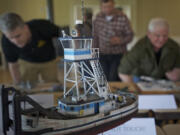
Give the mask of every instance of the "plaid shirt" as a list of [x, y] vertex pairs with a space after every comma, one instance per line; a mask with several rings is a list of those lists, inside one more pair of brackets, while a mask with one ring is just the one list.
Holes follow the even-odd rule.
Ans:
[[[115, 10], [113, 14], [113, 18], [109, 21], [107, 21], [105, 16], [103, 13], [99, 13], [93, 23], [93, 35], [94, 39], [93, 42], [93, 46], [94, 48], [98, 48], [100, 49], [100, 53], [105, 54], [115, 54], [124, 53], [127, 51], [126, 47], [128, 43], [132, 40], [133, 36], [133, 32], [130, 25], [128, 18], [120, 11]], [[121, 43], [116, 45], [114, 45], [110, 44], [110, 39], [115, 36], [118, 36], [120, 39]]]

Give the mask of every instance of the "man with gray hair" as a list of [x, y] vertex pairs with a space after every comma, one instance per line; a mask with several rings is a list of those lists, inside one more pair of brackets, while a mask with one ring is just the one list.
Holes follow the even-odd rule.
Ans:
[[57, 81], [57, 68], [55, 60], [56, 56], [54, 47], [52, 42], [52, 38], [58, 36], [59, 32], [59, 27], [46, 20], [39, 19], [30, 21], [28, 22], [24, 22], [23, 20], [18, 14], [14, 13], [5, 13], [0, 16], [0, 30], [1, 30], [3, 34], [2, 39], [2, 48], [5, 55], [6, 61], [7, 59], [9, 69], [14, 83], [17, 84], [21, 83], [22, 81], [27, 82], [34, 83], [38, 82], [38, 78], [40, 74], [41, 76], [44, 81], [48, 81], [52, 82]]
[[124, 56], [118, 69], [119, 75], [122, 81], [128, 82], [132, 82], [136, 79], [141, 76], [147, 76], [152, 77], [156, 79], [167, 79], [173, 81], [178, 81], [180, 78], [180, 48], [176, 42], [170, 38], [168, 37], [169, 31], [169, 26], [168, 22], [164, 19], [160, 18], [154, 18], [149, 23], [147, 35], [138, 41], [131, 51], [129, 52]]

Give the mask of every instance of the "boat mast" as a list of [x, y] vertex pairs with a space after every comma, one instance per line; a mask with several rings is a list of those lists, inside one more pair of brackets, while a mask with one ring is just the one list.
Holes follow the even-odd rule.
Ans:
[[[104, 97], [106, 100], [108, 96], [108, 90], [110, 90], [105, 76], [100, 64], [99, 59], [99, 49], [97, 48], [92, 48], [92, 38], [80, 37], [73, 37], [67, 36], [64, 32], [63, 34], [63, 38], [59, 38], [63, 46], [64, 50], [64, 97], [65, 99], [68, 95], [72, 95], [72, 100], [76, 102], [80, 101], [81, 100], [86, 100], [88, 94], [92, 93], [100, 97]], [[82, 8], [82, 13], [83, 25], [84, 23], [84, 11], [84, 0], [80, 0], [82, 1], [82, 5], [81, 10]], [[83, 88], [84, 89], [83, 94], [81, 90], [81, 89]], [[69, 89], [68, 87], [68, 83], [70, 87]]]

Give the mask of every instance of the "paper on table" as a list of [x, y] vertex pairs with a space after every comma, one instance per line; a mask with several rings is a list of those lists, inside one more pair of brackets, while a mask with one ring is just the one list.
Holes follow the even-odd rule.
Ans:
[[175, 100], [174, 95], [139, 95], [138, 100], [138, 109], [143, 109], [147, 110], [146, 109], [148, 110], [153, 109], [151, 110], [156, 109], [177, 109], [177, 106]]
[[122, 125], [121, 125], [106, 132], [99, 134], [100, 135], [156, 135], [155, 121], [154, 118], [134, 118], [130, 120]]
[[[46, 108], [52, 107], [54, 104], [54, 95], [52, 94], [36, 94], [32, 95], [27, 95], [43, 107]], [[28, 103], [26, 101], [24, 105], [24, 102], [22, 102], [21, 105], [22, 108], [27, 109], [32, 108], [32, 106]], [[9, 110], [11, 117], [12, 115], [13, 117], [12, 108], [10, 104]], [[9, 96], [9, 100], [13, 99], [12, 98], [12, 96]]]
[[148, 82], [141, 82], [137, 83], [138, 87], [143, 91], [152, 91], [156, 90], [161, 91], [168, 91], [177, 90], [180, 88], [178, 87], [177, 87], [175, 83], [171, 81], [165, 81], [161, 80], [163, 81], [154, 81], [150, 82], [152, 81]]
[[[52, 107], [54, 104], [54, 95], [52, 94], [35, 94], [31, 95], [27, 95], [39, 104], [45, 108]], [[12, 96], [9, 96], [9, 100], [12, 100]]]
[[34, 95], [30, 95], [30, 97], [38, 103], [45, 108], [48, 108], [53, 106], [54, 104], [54, 95], [52, 94], [36, 94]]

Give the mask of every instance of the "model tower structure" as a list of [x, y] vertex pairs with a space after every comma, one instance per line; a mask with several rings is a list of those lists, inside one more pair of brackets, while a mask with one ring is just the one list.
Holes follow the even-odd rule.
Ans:
[[[92, 48], [92, 38], [76, 37], [72, 37], [64, 35], [60, 40], [62, 45], [64, 49], [64, 96], [63, 100], [59, 101], [59, 104], [64, 106], [64, 108], [67, 108], [69, 104], [76, 104], [94, 101], [102, 99], [100, 100], [107, 100], [108, 99], [108, 95], [109, 89], [107, 81], [100, 64], [99, 59], [99, 49], [97, 48]], [[92, 105], [97, 105], [97, 108], [99, 108], [100, 104], [96, 103]]]
[[[75, 101], [86, 100], [87, 95], [91, 92], [92, 93], [94, 93], [100, 97], [104, 97], [106, 99], [107, 97], [108, 85], [107, 81], [100, 64], [99, 61], [99, 49], [97, 48], [92, 48], [92, 38], [72, 37], [68, 37], [64, 38], [60, 38], [62, 44], [64, 49], [64, 96], [65, 96], [72, 92], [75, 95], [74, 98]], [[79, 91], [82, 87], [83, 89], [83, 93]], [[72, 87], [68, 89], [67, 85]], [[70, 86], [69, 83], [73, 83]], [[70, 76], [70, 73], [74, 73], [72, 74]]]

